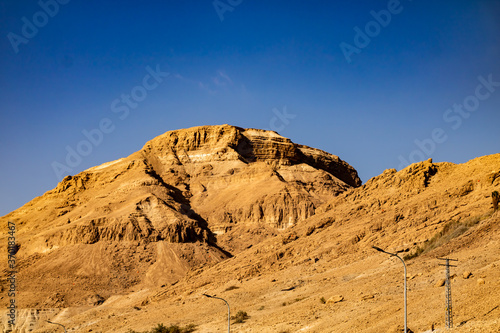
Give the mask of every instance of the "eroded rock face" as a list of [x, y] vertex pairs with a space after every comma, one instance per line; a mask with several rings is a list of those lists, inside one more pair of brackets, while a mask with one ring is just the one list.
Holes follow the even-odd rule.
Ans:
[[157, 179], [168, 187], [176, 188], [179, 194], [188, 199], [194, 210], [206, 219], [211, 230], [218, 234], [225, 233], [239, 223], [265, 223], [279, 229], [284, 229], [314, 214], [315, 208], [327, 198], [338, 194], [353, 186], [359, 186], [361, 182], [354, 169], [338, 157], [316, 149], [298, 145], [274, 132], [252, 129], [243, 129], [226, 125], [201, 127], [178, 131], [169, 132], [147, 143], [141, 153], [155, 171]]
[[274, 132], [223, 125], [199, 127], [168, 132], [150, 141], [139, 151], [128, 157], [92, 168], [74, 176], [67, 176], [55, 188], [10, 214], [8, 218], [27, 222], [27, 229], [51, 226], [42, 230], [28, 252], [39, 252], [70, 244], [91, 244], [101, 241], [121, 241], [216, 242], [216, 237], [243, 225], [265, 225], [278, 230], [286, 229], [313, 215], [319, 205], [350, 188], [361, 183], [356, 171], [349, 165], [335, 156], [319, 150], [296, 144]]
[[[76, 175], [65, 177], [55, 188], [0, 219], [17, 221], [18, 240], [23, 244], [19, 256], [26, 258], [27, 275], [35, 273], [28, 270], [51, 271], [64, 253], [67, 261], [75, 260], [67, 277], [71, 280], [73, 274], [90, 274], [92, 270], [113, 271], [118, 255], [95, 266], [95, 259], [118, 243], [125, 244], [117, 252], [124, 253], [138, 246], [145, 246], [153, 253], [148, 262], [142, 262], [131, 254], [123, 280], [126, 285], [142, 282], [143, 278], [130, 277], [131, 271], [140, 272], [133, 267], [145, 267], [148, 281], [164, 284], [172, 282], [193, 267], [222, 260], [253, 244], [301, 222], [314, 214], [317, 207], [350, 188], [359, 186], [361, 182], [355, 169], [337, 157], [320, 150], [296, 144], [274, 132], [223, 125], [198, 127], [168, 132], [151, 140], [139, 151], [127, 157], [88, 169]], [[89, 258], [88, 249], [92, 262], [83, 262], [77, 258]]]

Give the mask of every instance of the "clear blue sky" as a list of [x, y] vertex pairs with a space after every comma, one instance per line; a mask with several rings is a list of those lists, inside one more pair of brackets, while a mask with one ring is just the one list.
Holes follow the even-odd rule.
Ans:
[[[499, 152], [500, 130], [500, 38], [500, 1], [488, 0], [398, 1], [277, 1], [219, 0], [215, 9], [213, 0], [110, 1], [52, 0], [32, 1], [2, 1], [0, 8], [0, 215], [4, 215], [56, 186], [62, 174], [75, 174], [90, 167], [128, 155], [140, 149], [146, 141], [167, 131], [201, 125], [226, 123], [243, 127], [275, 129], [295, 142], [322, 149], [339, 156], [357, 169], [363, 182], [389, 168], [399, 168], [410, 162], [431, 157], [436, 161], [464, 162], [475, 157]], [[65, 162], [69, 148], [88, 155]], [[89, 148], [83, 130], [96, 134]], [[70, 170], [54, 172], [54, 161]], [[275, 116], [285, 110], [290, 116], [283, 121]], [[108, 131], [100, 137], [94, 129]], [[151, 76], [157, 70], [166, 74]]]

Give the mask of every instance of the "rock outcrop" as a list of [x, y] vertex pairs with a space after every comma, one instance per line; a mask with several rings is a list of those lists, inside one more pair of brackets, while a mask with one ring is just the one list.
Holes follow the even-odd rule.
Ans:
[[[129, 244], [127, 248], [117, 247], [121, 255], [112, 260], [104, 259], [98, 272], [110, 272], [123, 252], [141, 245], [151, 257], [147, 263], [131, 254], [124, 255], [130, 261], [123, 272], [123, 285], [129, 286], [143, 282], [158, 284], [172, 283], [190, 269], [206, 263], [220, 261], [259, 241], [297, 224], [313, 215], [318, 207], [348, 189], [362, 185], [355, 169], [337, 157], [320, 150], [296, 144], [274, 132], [223, 125], [198, 127], [168, 132], [151, 140], [139, 151], [127, 157], [88, 169], [76, 175], [65, 177], [55, 188], [1, 219], [17, 222], [18, 238], [22, 245], [20, 253], [21, 262], [28, 267], [22, 274], [38, 275], [28, 270], [55, 268], [57, 260], [65, 253], [67, 260], [76, 260], [67, 277], [87, 274], [97, 268], [94, 264], [80, 261], [92, 252], [93, 260], [110, 254], [111, 243]], [[142, 270], [146, 275], [133, 277], [128, 273]], [[169, 269], [159, 268], [160, 262]]]
[[[217, 295], [231, 303], [231, 310], [247, 309], [252, 316], [238, 328], [250, 332], [375, 332], [400, 331], [403, 318], [403, 268], [398, 260], [374, 250], [373, 245], [404, 257], [407, 265], [409, 324], [415, 331], [424, 332], [435, 323], [440, 330], [444, 325], [442, 289], [434, 286], [444, 278], [444, 269], [436, 258], [450, 257], [458, 260], [452, 270], [453, 297], [459, 311], [454, 312], [457, 332], [497, 332], [500, 327], [497, 301], [499, 256], [500, 213], [492, 208], [492, 195], [500, 186], [500, 154], [479, 157], [463, 164], [419, 162], [399, 171], [390, 168], [361, 186], [355, 170], [337, 157], [315, 149], [297, 145], [273, 132], [225, 126], [202, 127], [169, 132], [150, 141], [139, 151], [128, 157], [101, 165], [64, 179], [57, 187], [1, 219], [0, 228], [5, 228], [7, 219], [17, 223], [17, 272], [19, 322], [22, 327], [37, 327], [34, 332], [45, 332], [51, 329], [44, 319], [60, 321], [78, 332], [118, 332], [150, 330], [157, 323], [196, 325], [199, 331], [215, 332], [225, 325], [223, 303], [207, 299], [203, 294]], [[9, 289], [5, 278], [0, 281], [0, 291]], [[0, 238], [0, 247], [6, 245], [5, 231]], [[0, 298], [0, 305], [6, 309], [8, 298]], [[6, 272], [5, 261], [0, 261], [0, 271]]]

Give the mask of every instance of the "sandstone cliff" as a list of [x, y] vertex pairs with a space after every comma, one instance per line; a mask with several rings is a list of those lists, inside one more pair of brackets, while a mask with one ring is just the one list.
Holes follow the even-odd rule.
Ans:
[[[17, 221], [20, 247], [18, 267], [20, 322], [25, 328], [33, 324], [37, 333], [50, 332], [45, 319], [60, 321], [77, 332], [111, 332], [144, 331], [159, 323], [185, 325], [195, 323], [199, 332], [221, 331], [226, 325], [225, 305], [203, 297], [204, 293], [215, 294], [229, 301], [232, 311], [245, 310], [251, 317], [236, 329], [242, 332], [394, 332], [402, 322], [402, 266], [399, 260], [373, 250], [374, 245], [406, 257], [408, 272], [408, 324], [414, 332], [426, 332], [433, 326], [444, 332], [444, 270], [436, 256], [459, 259], [452, 272], [455, 332], [497, 332], [500, 328], [498, 299], [500, 256], [500, 212], [493, 212], [491, 193], [500, 188], [500, 154], [480, 157], [463, 164], [420, 162], [399, 171], [391, 169], [361, 185], [354, 169], [337, 157], [319, 150], [295, 144], [273, 132], [225, 126], [201, 127], [169, 132], [152, 140], [131, 156], [95, 167], [63, 180], [57, 187], [1, 219], [2, 227], [8, 219]], [[6, 246], [3, 232], [0, 246]]]
[[[127, 157], [88, 169], [76, 175], [65, 177], [55, 188], [2, 218], [2, 229], [9, 220], [17, 222], [19, 242], [23, 245], [20, 252], [21, 278], [28, 277], [42, 284], [49, 271], [56, 271], [66, 265], [66, 274], [55, 276], [51, 283], [63, 285], [71, 295], [69, 281], [77, 281], [84, 285], [92, 285], [95, 290], [111, 284], [115, 292], [140, 283], [159, 285], [175, 282], [193, 267], [223, 260], [271, 235], [295, 225], [313, 215], [317, 207], [352, 187], [359, 186], [361, 182], [354, 168], [335, 156], [319, 150], [296, 144], [274, 132], [223, 125], [198, 127], [168, 132], [146, 143], [143, 149]], [[35, 287], [27, 289], [30, 305], [41, 305], [48, 296]], [[73, 304], [75, 296], [67, 295], [66, 304]], [[109, 294], [113, 292], [108, 290], [100, 293]]]

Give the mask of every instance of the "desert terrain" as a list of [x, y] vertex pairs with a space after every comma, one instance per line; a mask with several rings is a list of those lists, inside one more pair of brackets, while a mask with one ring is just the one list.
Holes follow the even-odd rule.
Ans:
[[[9, 220], [16, 225], [16, 303], [18, 307], [14, 332], [54, 332], [63, 331], [46, 320], [62, 324], [71, 332], [146, 332], [159, 324], [184, 326], [193, 325], [195, 332], [227, 332], [227, 308], [224, 302], [203, 295], [215, 295], [229, 302], [232, 315], [245, 311], [249, 317], [241, 322], [232, 319], [231, 332], [401, 332], [403, 321], [403, 265], [397, 258], [375, 251], [373, 245], [406, 258], [408, 293], [408, 327], [414, 332], [475, 332], [500, 332], [500, 213], [493, 208], [492, 193], [500, 189], [500, 154], [478, 157], [464, 164], [419, 162], [399, 171], [390, 169], [362, 184], [354, 167], [335, 155], [295, 143], [275, 132], [223, 125], [198, 127], [168, 132], [147, 142], [141, 150], [129, 156], [66, 177], [53, 189], [0, 219], [1, 233], [0, 246], [7, 249]], [[454, 329], [445, 330], [445, 270], [438, 258], [455, 258], [451, 272]], [[7, 308], [9, 303], [7, 255], [5, 250], [0, 265], [2, 273], [0, 303], [3, 332], [9, 331]]]

